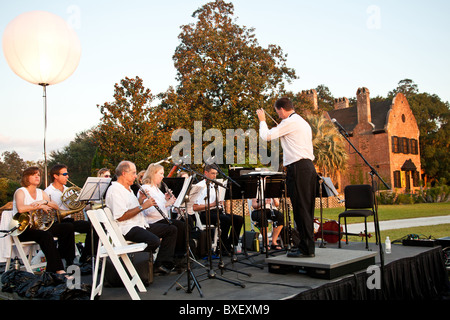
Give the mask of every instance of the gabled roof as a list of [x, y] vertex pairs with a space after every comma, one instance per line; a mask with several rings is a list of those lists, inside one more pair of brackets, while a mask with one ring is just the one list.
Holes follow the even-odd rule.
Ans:
[[[392, 105], [392, 100], [387, 100], [383, 101], [371, 102], [371, 121], [375, 127], [373, 132], [384, 132], [387, 125], [388, 115]], [[329, 111], [328, 113], [331, 119], [335, 118], [344, 128], [347, 132], [352, 133], [358, 121], [357, 118], [357, 109], [356, 105], [351, 107]]]

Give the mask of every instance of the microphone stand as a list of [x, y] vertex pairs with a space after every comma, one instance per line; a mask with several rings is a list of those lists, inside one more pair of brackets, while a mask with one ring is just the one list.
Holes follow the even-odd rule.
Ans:
[[[232, 185], [233, 183], [237, 185], [240, 189], [241, 186], [235, 181], [228, 176], [220, 169], [218, 165], [214, 163], [214, 166], [217, 170], [219, 172], [227, 179], [232, 182], [229, 187], [230, 187], [230, 199], [231, 221], [231, 232], [230, 230], [232, 241], [232, 250], [231, 254], [232, 256], [231, 260], [232, 264], [237, 261], [234, 238], [235, 240], [234, 234], [235, 234], [233, 218], [234, 217], [233, 213], [232, 202]], [[224, 265], [222, 260], [221, 249], [220, 252], [220, 259], [219, 268], [222, 270], [227, 270], [240, 273], [246, 275], [250, 277], [252, 275], [251, 274], [236, 270], [227, 268]], [[217, 206], [217, 217], [219, 225], [219, 230], [220, 228], [219, 215], [219, 211]], [[217, 185], [216, 188], [216, 200], [218, 199], [217, 196]]]
[[[209, 183], [214, 183], [216, 187], [220, 186], [226, 189], [226, 187], [221, 183], [215, 180], [213, 180], [198, 172], [190, 168], [182, 167], [183, 163], [181, 164], [177, 164], [181, 169], [185, 170], [197, 175], [201, 176], [205, 179], [206, 183], [207, 190], [206, 205], [206, 227], [207, 231], [208, 253], [209, 269], [207, 273], [208, 279], [215, 279], [230, 283], [243, 288], [245, 288], [245, 285], [241, 283], [219, 277], [213, 269], [212, 262], [212, 250], [211, 246], [212, 246], [210, 230], [210, 190]], [[219, 247], [221, 243], [220, 236], [220, 221], [217, 207], [217, 218], [218, 228], [219, 236], [218, 234]], [[221, 251], [220, 246], [219, 248], [219, 254]]]
[[369, 163], [354, 145], [350, 141], [345, 130], [339, 126], [339, 131], [342, 136], [346, 139], [349, 144], [355, 151], [369, 168], [371, 170], [369, 173], [371, 177], [372, 190], [374, 203], [374, 211], [375, 229], [376, 237], [378, 240], [380, 258], [381, 268], [381, 272], [383, 281], [386, 281], [384, 274], [384, 254], [381, 243], [381, 239], [380, 232], [378, 214], [378, 205], [376, 195], [377, 186], [375, 181], [374, 176], [377, 176], [387, 189], [390, 190], [391, 189], [385, 181], [381, 177], [375, 169]]
[[[179, 276], [167, 290], [163, 295], [167, 295], [168, 291], [176, 284], [183, 288], [178, 282], [185, 273], [187, 274], [187, 287], [184, 291], [188, 293], [192, 293], [193, 287], [195, 286], [199, 292], [201, 298], [203, 297], [203, 293], [201, 289], [197, 279], [192, 270], [190, 261], [191, 259], [190, 254], [191, 256], [190, 241], [190, 230], [188, 220], [188, 211], [187, 204], [189, 201], [189, 194], [195, 174], [192, 178], [189, 186], [184, 196], [185, 211], [185, 215], [186, 241], [186, 263], [187, 267], [185, 271]], [[191, 280], [194, 283], [191, 286]]]

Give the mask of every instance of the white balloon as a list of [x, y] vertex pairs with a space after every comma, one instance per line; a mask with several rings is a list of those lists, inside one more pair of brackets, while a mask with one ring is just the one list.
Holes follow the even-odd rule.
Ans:
[[8, 64], [14, 73], [25, 80], [34, 84], [45, 85], [52, 85], [63, 81], [73, 74], [79, 63], [81, 55], [81, 45], [78, 36], [65, 20], [54, 14], [43, 11], [31, 11], [18, 16], [8, 24], [4, 32], [3, 39], [3, 51]]

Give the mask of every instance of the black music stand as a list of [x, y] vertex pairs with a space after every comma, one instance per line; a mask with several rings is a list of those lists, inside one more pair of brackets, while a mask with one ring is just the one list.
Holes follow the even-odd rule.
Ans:
[[[111, 183], [112, 178], [98, 177], [88, 177], [79, 194], [76, 201], [84, 201], [88, 202], [93, 201], [101, 201], [102, 208], [104, 204], [103, 202], [106, 191]], [[94, 241], [91, 241], [92, 270], [96, 269], [95, 268], [94, 261], [95, 260], [94, 253]], [[91, 239], [94, 239], [93, 234], [93, 228], [91, 223]]]
[[[186, 270], [182, 273], [180, 275], [167, 290], [164, 294], [165, 296], [174, 285], [178, 283], [179, 279], [185, 274], [187, 275], [187, 287], [184, 292], [191, 293], [194, 285], [199, 292], [200, 296], [203, 297], [203, 294], [200, 288], [199, 283], [191, 269], [190, 261], [191, 257], [190, 256], [191, 252], [190, 245], [190, 233], [188, 221], [188, 211], [187, 207], [189, 200], [189, 195], [192, 185], [193, 179], [195, 178], [195, 174], [187, 178], [174, 178], [183, 180], [183, 184], [176, 197], [177, 199], [174, 204], [174, 207], [179, 208], [184, 204], [185, 206], [185, 215], [186, 237], [186, 262], [187, 266]], [[194, 283], [191, 286], [191, 280]], [[179, 284], [182, 289], [184, 287]]]
[[[263, 266], [253, 263], [248, 263], [241, 261], [243, 260], [252, 258], [254, 255], [251, 256], [247, 253], [247, 247], [245, 213], [246, 199], [252, 199], [257, 197], [257, 190], [259, 177], [251, 175], [249, 175], [247, 171], [244, 175], [235, 178], [239, 185], [234, 187], [228, 197], [232, 197], [236, 199], [241, 198], [242, 200], [243, 224], [243, 238], [242, 243], [244, 258], [235, 260], [237, 262], [262, 269], [263, 269]], [[251, 212], [248, 213], [251, 214]], [[256, 255], [260, 254], [255, 254]]]
[[[211, 247], [212, 241], [211, 242], [210, 221], [210, 212], [211, 214], [210, 205], [210, 188], [209, 184], [213, 182], [216, 192], [218, 187], [221, 187], [227, 189], [227, 187], [219, 181], [211, 179], [187, 166], [180, 166], [179, 167], [184, 170], [190, 172], [194, 177], [198, 175], [204, 178], [206, 182], [207, 194], [205, 199], [206, 203], [206, 224], [207, 234], [208, 250], [208, 254], [209, 268], [207, 274], [208, 279], [215, 279], [230, 283], [243, 288], [245, 288], [245, 285], [237, 281], [228, 280], [217, 275], [213, 269], [212, 262], [212, 251]], [[221, 245], [220, 232], [220, 223], [218, 205], [217, 208], [217, 220], [219, 236], [219, 245]], [[219, 246], [219, 254], [221, 260], [221, 249]], [[218, 199], [217, 191], [216, 193], [216, 199]]]
[[320, 204], [320, 210], [321, 238], [321, 242], [319, 246], [321, 248], [325, 248], [324, 238], [323, 217], [323, 197], [330, 197], [334, 196], [338, 197], [338, 193], [329, 177], [325, 177], [318, 175], [317, 176], [316, 191], [316, 195], [319, 194]]
[[[282, 199], [283, 195], [282, 191], [284, 190], [284, 178], [282, 174], [277, 173], [273, 174], [274, 173], [267, 174], [261, 173], [260, 177], [261, 177], [259, 186], [260, 190], [259, 195], [260, 199], [264, 205], [263, 210], [261, 210], [261, 224], [263, 240], [264, 242], [263, 247], [265, 250], [266, 257], [268, 257], [268, 253], [267, 240], [268, 237], [267, 232], [267, 223], [265, 205], [265, 200], [268, 199], [277, 198]], [[264, 185], [261, 188], [261, 183]]]
[[88, 177], [77, 198], [77, 201], [101, 201], [103, 205], [104, 195], [111, 182], [112, 178], [96, 177]]
[[172, 192], [177, 199], [182, 190], [184, 186], [186, 178], [182, 177], [166, 177], [162, 179], [164, 180], [163, 181]]

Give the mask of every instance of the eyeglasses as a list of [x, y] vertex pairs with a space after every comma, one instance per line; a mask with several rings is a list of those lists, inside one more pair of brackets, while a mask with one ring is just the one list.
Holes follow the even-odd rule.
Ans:
[[67, 172], [63, 173], [58, 175], [68, 176], [70, 174]]

